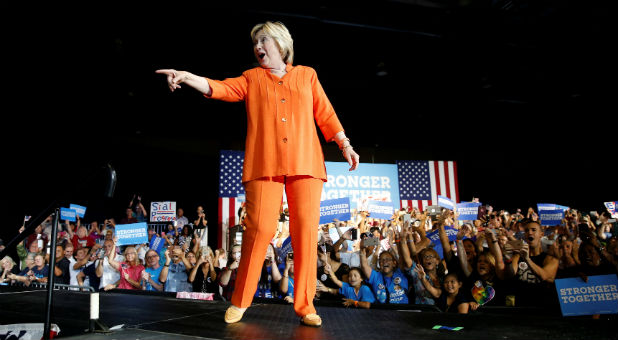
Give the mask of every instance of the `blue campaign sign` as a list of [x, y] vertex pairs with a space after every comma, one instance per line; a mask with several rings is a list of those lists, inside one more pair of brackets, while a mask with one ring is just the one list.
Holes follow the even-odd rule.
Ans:
[[349, 197], [352, 209], [356, 209], [358, 200], [369, 198], [375, 200], [384, 200], [395, 203], [398, 210], [399, 207], [399, 184], [397, 166], [396, 164], [373, 164], [365, 163], [356, 170], [352, 172], [349, 171], [350, 165], [346, 162], [325, 162], [327, 173], [327, 182], [324, 183], [321, 200]]
[[291, 237], [288, 236], [283, 242], [280, 248], [276, 250], [279, 261], [279, 263], [285, 263], [287, 254], [290, 251], [292, 251]]
[[378, 201], [370, 200], [368, 203], [367, 210], [370, 214], [370, 217], [373, 218], [389, 220], [393, 217], [394, 211], [393, 202]]
[[552, 210], [539, 210], [539, 216], [540, 224], [544, 226], [556, 226], [561, 224], [564, 217], [564, 212], [561, 208], [557, 208]]
[[461, 203], [457, 204], [457, 211], [459, 214], [459, 220], [466, 221], [473, 221], [477, 219], [478, 219], [478, 210], [481, 205], [481, 203], [469, 202], [465, 202], [467, 203]]
[[74, 210], [80, 218], [83, 218], [85, 215], [87, 207], [86, 209], [86, 207], [75, 204], [70, 204], [70, 209]]
[[76, 211], [72, 209], [68, 208], [60, 208], [60, 220], [67, 220], [71, 222], [76, 222]]
[[160, 251], [163, 247], [165, 243], [165, 241], [162, 237], [154, 236], [153, 236], [149, 244], [149, 247], [151, 250], [155, 250], [158, 254]]
[[322, 201], [320, 207], [320, 224], [325, 224], [333, 222], [334, 219], [338, 219], [340, 221], [346, 221], [350, 220], [350, 200], [348, 196], [344, 198], [336, 199]]
[[[442, 260], [443, 256], [443, 248], [441, 242], [439, 238], [439, 230], [435, 230], [431, 232], [426, 234], [427, 238], [429, 238], [432, 243], [433, 247], [433, 248], [439, 255]], [[458, 232], [458, 230], [454, 228], [447, 226], [446, 225], [445, 230], [445, 231], [449, 240], [451, 242], [456, 240], [456, 236]]]
[[118, 239], [118, 246], [129, 245], [141, 244], [148, 243], [147, 225], [144, 221], [140, 223], [126, 224], [120, 224], [116, 225], [115, 230], [115, 235]]
[[566, 316], [604, 314], [614, 314], [618, 313], [618, 280], [616, 274], [593, 276], [588, 277], [588, 282], [584, 282], [581, 278], [577, 278], [555, 279], [556, 290], [560, 301], [562, 315]]
[[447, 197], [439, 195], [438, 196], [438, 205], [442, 207], [446, 208], [450, 210], [454, 210], [455, 205], [451, 199]]

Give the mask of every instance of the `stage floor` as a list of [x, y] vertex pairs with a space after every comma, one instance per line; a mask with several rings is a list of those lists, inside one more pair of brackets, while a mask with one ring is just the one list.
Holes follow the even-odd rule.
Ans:
[[[89, 293], [55, 291], [52, 322], [58, 325], [61, 331], [59, 337], [69, 339], [283, 339], [356, 339], [522, 339], [617, 339], [616, 315], [602, 315], [599, 320], [593, 320], [589, 317], [573, 317], [565, 318], [556, 313], [534, 309], [512, 308], [487, 308], [468, 315], [449, 314], [436, 312], [421, 306], [408, 306], [404, 309], [373, 309], [369, 310], [349, 309], [324, 303], [316, 307], [323, 320], [323, 327], [317, 328], [302, 326], [291, 305], [276, 303], [256, 303], [246, 312], [242, 322], [229, 325], [224, 323], [223, 316], [228, 304], [223, 302], [184, 300], [168, 296], [119, 293], [100, 293], [100, 320], [109, 327], [125, 325], [120, 329], [108, 334], [85, 333], [89, 325]], [[0, 324], [43, 323], [46, 291], [8, 291], [4, 288], [0, 293]], [[458, 331], [433, 328], [437, 326], [464, 327]]]

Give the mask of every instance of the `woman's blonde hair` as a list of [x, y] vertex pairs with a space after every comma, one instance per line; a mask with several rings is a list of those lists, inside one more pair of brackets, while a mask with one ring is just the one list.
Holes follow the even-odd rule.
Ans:
[[210, 246], [203, 246], [198, 249], [198, 254], [196, 254], [196, 258], [198, 258], [202, 256], [205, 252], [210, 255], [214, 262], [214, 260], [215, 260], [213, 251], [212, 250]]
[[6, 256], [0, 260], [0, 264], [1, 263], [7, 262], [11, 264], [11, 266], [15, 266], [16, 264], [14, 260], [9, 256], [8, 255]]
[[129, 251], [129, 250], [133, 250], [135, 253], [135, 263], [139, 264], [141, 263], [136, 248], [133, 246], [128, 246], [127, 248], [126, 246], [124, 253], [125, 261], [127, 261], [126, 258], [126, 256]]
[[267, 21], [267, 22], [255, 25], [251, 31], [251, 38], [255, 43], [255, 37], [259, 31], [263, 31], [267, 35], [274, 39], [279, 49], [279, 51], [283, 60], [286, 64], [292, 64], [294, 56], [293, 44], [293, 40], [290, 33], [283, 23]]

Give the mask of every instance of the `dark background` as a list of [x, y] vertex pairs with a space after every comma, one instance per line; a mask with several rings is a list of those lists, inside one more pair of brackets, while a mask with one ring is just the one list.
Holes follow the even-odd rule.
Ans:
[[[144, 201], [175, 200], [192, 221], [198, 204], [204, 205], [212, 227], [217, 223], [218, 153], [221, 149], [244, 150], [245, 116], [243, 103], [223, 103], [205, 99], [189, 88], [170, 94], [163, 76], [153, 73], [158, 68], [175, 68], [218, 79], [237, 75], [255, 65], [249, 33], [254, 24], [268, 20], [280, 20], [288, 27], [295, 41], [295, 63], [315, 67], [326, 91], [363, 162], [387, 163], [414, 159], [457, 160], [461, 200], [477, 197], [499, 209], [526, 208], [540, 202], [558, 203], [586, 210], [603, 210], [602, 201], [617, 200], [614, 158], [616, 148], [615, 67], [615, 36], [609, 34], [615, 6], [605, 1], [425, 1], [282, 1], [248, 4], [233, 1], [225, 4], [175, 2], [171, 4], [95, 2], [80, 5], [15, 3], [2, 5], [3, 57], [4, 61], [3, 124], [5, 222], [0, 231], [5, 241], [17, 232], [24, 215], [36, 215], [56, 198], [67, 203], [81, 203], [89, 208], [86, 219], [120, 218], [133, 193], [142, 193]], [[99, 169], [109, 161], [117, 171], [118, 181], [115, 199], [102, 199], [102, 177]], [[327, 161], [343, 161], [334, 142], [323, 146]]]

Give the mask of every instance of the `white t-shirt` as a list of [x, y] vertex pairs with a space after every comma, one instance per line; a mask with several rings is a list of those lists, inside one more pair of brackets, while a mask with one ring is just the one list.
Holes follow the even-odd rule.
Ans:
[[[103, 289], [106, 285], [116, 283], [120, 278], [120, 273], [116, 270], [110, 265], [107, 257], [104, 257], [103, 268], [103, 275], [102, 275], [99, 288]], [[116, 255], [115, 261], [120, 262], [124, 261], [124, 257], [121, 255]], [[96, 264], [98, 267], [100, 259], [98, 259]]]
[[[84, 268], [92, 263], [93, 262], [89, 261], [82, 267], [74, 270], [74, 266], [77, 261], [72, 257], [69, 260], [70, 264], [69, 268], [70, 278], [70, 285], [79, 285], [77, 280], [77, 276]], [[89, 286], [89, 277], [85, 275], [84, 286]]]

